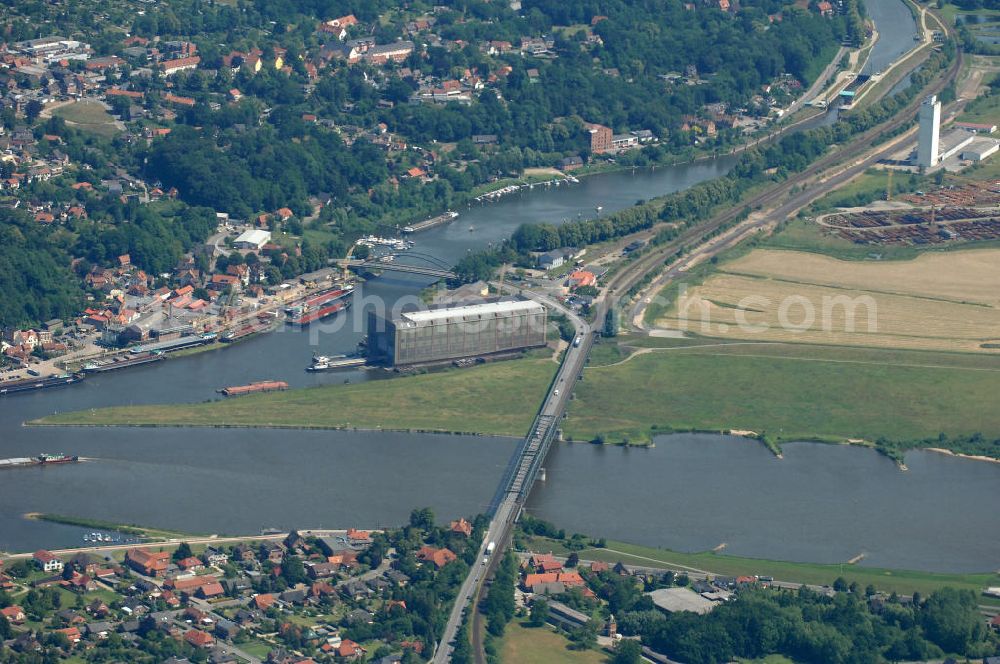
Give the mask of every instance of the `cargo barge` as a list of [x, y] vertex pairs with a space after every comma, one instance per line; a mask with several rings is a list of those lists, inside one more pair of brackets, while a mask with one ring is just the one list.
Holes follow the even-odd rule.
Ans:
[[416, 224], [404, 226], [401, 230], [405, 233], [413, 233], [423, 231], [451, 221], [458, 217], [459, 213], [453, 211], [449, 211], [443, 214], [420, 222]]
[[288, 383], [281, 381], [259, 381], [247, 385], [237, 386], [232, 386], [221, 389], [217, 391], [225, 396], [238, 396], [255, 393], [277, 391], [287, 390], [289, 387]]
[[146, 364], [159, 361], [164, 359], [163, 352], [148, 352], [130, 356], [119, 356], [108, 360], [89, 363], [82, 368], [85, 373], [100, 373], [122, 369]]
[[135, 347], [129, 351], [133, 355], [153, 352], [166, 353], [213, 343], [217, 340], [217, 333], [208, 333], [204, 334], [187, 336], [167, 341], [157, 342]]
[[35, 457], [31, 457], [0, 459], [0, 469], [7, 469], [25, 467], [51, 465], [79, 462], [79, 457], [62, 454], [50, 454], [44, 453]]
[[43, 378], [33, 378], [0, 383], [0, 395], [11, 394], [72, 384], [82, 380], [86, 377], [80, 373], [66, 374], [55, 375]]
[[366, 360], [363, 356], [342, 354], [330, 356], [315, 355], [310, 366], [305, 369], [309, 372], [319, 372], [363, 366], [366, 364]]
[[239, 328], [229, 330], [220, 337], [220, 341], [224, 343], [232, 343], [244, 340], [255, 335], [270, 331], [273, 325], [272, 321], [260, 321], [258, 322], [245, 325]]
[[353, 290], [353, 286], [345, 286], [325, 290], [290, 306], [285, 311], [287, 317], [286, 322], [291, 325], [303, 326], [334, 314], [349, 307]]

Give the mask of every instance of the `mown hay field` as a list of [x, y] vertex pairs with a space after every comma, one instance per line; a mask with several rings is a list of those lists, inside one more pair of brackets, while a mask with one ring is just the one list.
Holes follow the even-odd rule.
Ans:
[[756, 250], [730, 263], [685, 292], [656, 324], [708, 337], [869, 347], [1000, 353], [1000, 250], [960, 251], [925, 255], [909, 261], [873, 262], [844, 261], [815, 254], [792, 251]]

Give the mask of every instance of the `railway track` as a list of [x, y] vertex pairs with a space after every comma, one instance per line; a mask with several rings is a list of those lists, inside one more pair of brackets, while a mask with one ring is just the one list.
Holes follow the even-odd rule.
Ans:
[[[837, 166], [852, 160], [856, 160], [873, 151], [872, 144], [875, 139], [884, 134], [893, 132], [910, 123], [924, 96], [939, 93], [954, 81], [961, 69], [963, 58], [962, 52], [958, 51], [953, 63], [945, 75], [926, 89], [891, 119], [863, 132], [849, 141], [841, 149], [821, 157], [803, 171], [783, 182], [775, 185], [702, 223], [685, 230], [680, 236], [642, 257], [612, 277], [608, 285], [608, 293], [617, 301], [652, 271], [661, 267], [665, 259], [684, 245], [699, 241], [709, 234], [736, 220], [745, 208], [757, 209], [775, 206], [797, 186], [801, 185]], [[832, 175], [820, 184], [819, 190], [824, 193], [843, 184], [842, 174], [856, 169], [856, 165]], [[862, 159], [859, 163], [868, 165], [869, 159]], [[817, 189], [810, 189], [809, 194], [815, 196]], [[880, 154], [882, 150], [875, 148], [874, 154]]]

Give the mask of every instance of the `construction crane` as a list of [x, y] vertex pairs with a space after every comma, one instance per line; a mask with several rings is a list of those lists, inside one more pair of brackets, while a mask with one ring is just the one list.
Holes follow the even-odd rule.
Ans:
[[355, 249], [358, 245], [356, 244], [352, 244], [345, 257], [342, 264], [343, 270], [342, 278], [346, 281], [350, 278], [349, 264]]

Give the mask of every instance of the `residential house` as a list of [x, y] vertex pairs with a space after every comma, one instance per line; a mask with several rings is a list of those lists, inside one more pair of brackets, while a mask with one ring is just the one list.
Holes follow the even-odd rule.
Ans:
[[177, 566], [182, 570], [188, 572], [196, 572], [204, 569], [204, 564], [199, 558], [191, 556], [183, 559], [177, 562]]
[[215, 638], [210, 634], [204, 631], [196, 629], [190, 629], [184, 635], [184, 640], [190, 645], [196, 648], [208, 648], [215, 644]]
[[559, 162], [558, 168], [565, 172], [572, 171], [583, 167], [584, 165], [583, 159], [578, 154], [561, 159]]
[[536, 264], [539, 269], [547, 270], [557, 268], [564, 264], [565, 260], [565, 249], [555, 249], [543, 253], [536, 258]]
[[358, 530], [353, 528], [346, 531], [346, 536], [348, 543], [351, 547], [359, 548], [368, 547], [371, 543], [371, 533], [368, 531]]
[[229, 561], [229, 556], [223, 550], [212, 547], [208, 547], [202, 554], [202, 559], [206, 565], [222, 565]]
[[567, 280], [567, 286], [572, 289], [590, 286], [596, 286], [597, 282], [596, 276], [591, 272], [584, 270], [576, 270], [570, 274]]
[[224, 619], [217, 620], [215, 627], [215, 634], [220, 638], [230, 640], [237, 636], [240, 630], [239, 626], [230, 620]]
[[165, 60], [160, 63], [159, 66], [165, 76], [170, 76], [180, 71], [191, 70], [196, 69], [201, 60], [200, 56], [190, 56], [171, 60]]
[[274, 595], [269, 593], [267, 594], [261, 594], [255, 595], [252, 599], [251, 605], [256, 609], [260, 611], [266, 611], [275, 604], [276, 599]]
[[457, 559], [457, 555], [445, 547], [440, 549], [430, 546], [423, 546], [417, 552], [415, 556], [417, 560], [433, 562], [438, 569]]
[[26, 619], [26, 615], [24, 611], [20, 606], [14, 605], [0, 609], [0, 616], [2, 616], [12, 624], [22, 624]]
[[209, 583], [200, 586], [196, 592], [196, 597], [206, 600], [218, 598], [224, 596], [225, 591], [221, 583], [217, 581]]
[[32, 555], [32, 559], [41, 570], [48, 573], [57, 573], [62, 571], [64, 567], [64, 562], [47, 550], [38, 550]]
[[170, 559], [170, 552], [154, 552], [148, 549], [130, 549], [126, 554], [125, 562], [128, 567], [144, 575], [154, 577], [162, 575], [167, 569]]
[[471, 524], [463, 518], [451, 522], [449, 528], [452, 533], [459, 534], [465, 537], [470, 537], [473, 529]]
[[87, 636], [93, 639], [100, 640], [107, 639], [114, 630], [114, 626], [112, 623], [105, 621], [99, 621], [86, 624], [85, 629]]
[[82, 635], [80, 631], [77, 627], [68, 627], [70, 628], [59, 629], [55, 630], [55, 633], [64, 635], [67, 639], [72, 647], [80, 643], [82, 639]]

